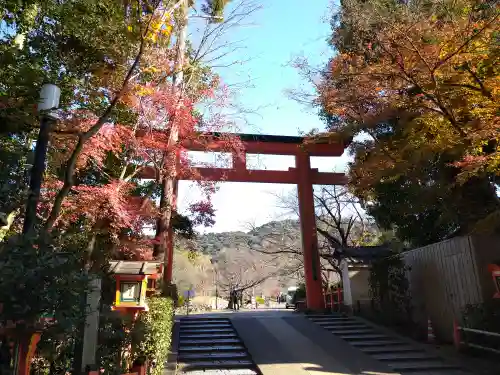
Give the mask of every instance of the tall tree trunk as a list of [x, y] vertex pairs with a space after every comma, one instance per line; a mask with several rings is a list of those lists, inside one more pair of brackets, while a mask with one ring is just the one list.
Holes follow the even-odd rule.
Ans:
[[[168, 152], [165, 156], [164, 161], [166, 165], [170, 167], [165, 173], [161, 181], [160, 216], [157, 222], [156, 233], [156, 237], [157, 243], [154, 248], [153, 254], [156, 259], [164, 261], [165, 269], [168, 261], [168, 253], [166, 250], [166, 239], [171, 220], [173, 210], [176, 180], [176, 162], [177, 154], [173, 150], [179, 139], [179, 130], [175, 121], [171, 121], [170, 133], [167, 148]], [[188, 1], [184, 0], [180, 8], [182, 20], [182, 24], [179, 31], [177, 46], [176, 66], [173, 77], [173, 95], [178, 95], [178, 105], [182, 105], [183, 87], [184, 74], [183, 73], [185, 61], [188, 19]]]

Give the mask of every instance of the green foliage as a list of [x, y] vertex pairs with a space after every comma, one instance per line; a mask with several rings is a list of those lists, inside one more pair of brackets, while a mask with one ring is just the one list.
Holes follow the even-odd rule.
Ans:
[[88, 278], [86, 272], [81, 266], [81, 258], [70, 252], [58, 252], [51, 248], [33, 244], [10, 241], [0, 246], [0, 264], [2, 264], [2, 271], [0, 275], [0, 300], [3, 304], [3, 308], [0, 314], [0, 321], [13, 320], [23, 320], [28, 324], [32, 324], [42, 316], [53, 316], [57, 323], [51, 330], [58, 333], [72, 333], [82, 317], [79, 307], [81, 296], [86, 292], [88, 285]]
[[483, 303], [471, 305], [467, 305], [463, 313], [463, 320], [462, 322], [465, 327], [493, 332], [500, 333], [500, 299], [493, 299]]
[[38, 375], [47, 374], [62, 375], [66, 373], [68, 369], [72, 368], [74, 355], [74, 346], [75, 342], [74, 337], [61, 335], [52, 335], [45, 333], [38, 344], [36, 353], [37, 361], [32, 366], [32, 374]]
[[[0, 241], [9, 240], [0, 244], [1, 283], [0, 302], [3, 307], [0, 313], [0, 325], [7, 320], [23, 320], [27, 324], [34, 324], [42, 316], [53, 316], [55, 323], [43, 333], [39, 351], [51, 365], [51, 373], [70, 369], [75, 340], [82, 333], [78, 329], [83, 320], [83, 312], [80, 306], [87, 287], [87, 277], [80, 251], [89, 245], [90, 235], [95, 233], [83, 215], [76, 214], [64, 231], [53, 230], [54, 242], [51, 247], [39, 244], [17, 242], [13, 235], [19, 232], [27, 190], [28, 174], [32, 156], [32, 143], [38, 131], [39, 119], [34, 108], [38, 99], [41, 85], [48, 82], [57, 84], [61, 89], [60, 107], [66, 114], [73, 110], [86, 109], [99, 116], [121, 88], [124, 76], [137, 52], [139, 39], [144, 31], [144, 14], [150, 11], [143, 2], [104, 0], [46, 1], [18, 1], [6, 0], [0, 6], [3, 22], [0, 28], [0, 177], [0, 213], [16, 218], [14, 225], [0, 231]], [[150, 301], [152, 318], [142, 317], [145, 338], [141, 343], [141, 353], [161, 364], [165, 345], [169, 342], [172, 319], [172, 302], [161, 305], [161, 297]], [[98, 356], [105, 371], [121, 371], [117, 362], [121, 356], [121, 351], [131, 340], [125, 329], [131, 327], [130, 322], [114, 314], [104, 313], [101, 318]], [[93, 164], [78, 170], [74, 185], [100, 186], [119, 176], [124, 161], [114, 155], [109, 155], [98, 168]], [[46, 174], [61, 179], [66, 172], [59, 165], [65, 161], [60, 157], [72, 147], [71, 141], [62, 146], [50, 140]], [[100, 233], [93, 237], [98, 259], [103, 264], [117, 251], [116, 239]], [[124, 99], [118, 104], [106, 120], [126, 125], [135, 124], [137, 116]], [[197, 81], [199, 87], [210, 87], [215, 77], [207, 66], [190, 66], [186, 76], [190, 82]], [[193, 235], [192, 223], [185, 217], [177, 214], [173, 221], [176, 233], [188, 237]], [[217, 1], [210, 7], [214, 15], [220, 15], [225, 4]], [[145, 67], [151, 50], [147, 48], [140, 65]], [[105, 298], [105, 312], [111, 302]], [[176, 292], [175, 285], [171, 290], [175, 300]]]
[[121, 362], [123, 349], [128, 347], [131, 343], [131, 335], [128, 333], [133, 324], [129, 316], [103, 309], [103, 312], [100, 317], [98, 343], [98, 347], [96, 355], [100, 368], [104, 369], [106, 374], [121, 374], [128, 371], [128, 365]]
[[305, 283], [300, 283], [294, 295], [293, 300], [294, 304], [296, 301], [305, 300], [306, 298], [306, 288]]
[[26, 172], [28, 166], [26, 165], [31, 155], [29, 148], [30, 138], [22, 135], [16, 136], [12, 135], [8, 137], [0, 137], [0, 211], [8, 214], [19, 208], [22, 204], [25, 198], [24, 192], [27, 186], [28, 176]]
[[228, 248], [258, 248], [262, 247], [269, 237], [278, 233], [286, 233], [291, 237], [297, 237], [300, 241], [300, 223], [296, 220], [271, 221], [246, 233], [241, 231], [235, 232], [208, 233], [197, 236], [196, 240], [199, 250], [203, 253], [212, 256], [216, 256], [221, 249]]
[[461, 185], [457, 185], [453, 183], [454, 176], [449, 167], [429, 162], [426, 168], [422, 168], [418, 173], [419, 184], [415, 173], [404, 175], [390, 179], [383, 180], [374, 185], [369, 195], [371, 202], [366, 211], [374, 218], [380, 227], [388, 230], [394, 229], [399, 239], [407, 242], [414, 246], [422, 246], [441, 241], [453, 235], [458, 235], [468, 233], [478, 221], [494, 211], [497, 204], [493, 186], [486, 179], [474, 178]]
[[421, 246], [457, 235], [467, 234], [479, 229], [479, 223], [488, 224], [490, 232], [500, 232], [500, 205], [497, 199], [499, 150], [497, 137], [498, 101], [498, 7], [489, 1], [462, 0], [454, 1], [341, 0], [339, 10], [332, 17], [332, 33], [329, 42], [336, 52], [324, 70], [319, 88], [320, 117], [326, 122], [331, 138], [355, 139], [351, 146], [355, 158], [350, 167], [350, 184], [353, 192], [370, 205], [368, 211], [384, 229], [394, 229], [398, 237], [414, 246]]
[[206, 0], [202, 7], [203, 12], [212, 17], [211, 22], [215, 23], [219, 23], [223, 22], [223, 18], [224, 10], [226, 6], [231, 0]]
[[255, 299], [258, 304], [261, 305], [265, 304], [265, 299], [260, 296], [257, 296]]
[[144, 360], [155, 361], [157, 365], [151, 372], [152, 375], [161, 375], [163, 372], [163, 365], [170, 349], [173, 324], [174, 305], [172, 299], [163, 297], [152, 297], [147, 300], [149, 311], [141, 314], [134, 327], [132, 343], [137, 360]]
[[[38, 346], [39, 364], [44, 363], [52, 368], [55, 375], [61, 369], [63, 373], [72, 366], [74, 345], [80, 333], [79, 329], [84, 319], [84, 311], [80, 308], [82, 300], [88, 289], [88, 276], [82, 267], [81, 258], [74, 253], [68, 252], [60, 252], [42, 245], [17, 241], [12, 237], [7, 241], [0, 245], [0, 262], [2, 270], [0, 274], [0, 302], [3, 307], [0, 313], [0, 324], [4, 324], [8, 321], [23, 321], [28, 327], [39, 326], [45, 327], [42, 333], [41, 340]], [[48, 322], [44, 322], [39, 318], [53, 318]]]
[[[6, 68], [0, 72], [1, 89], [4, 99], [18, 100], [17, 112], [9, 114], [10, 119], [18, 119], [12, 125], [25, 126], [26, 114], [33, 114], [32, 104], [36, 102], [40, 85], [46, 82], [57, 82], [62, 92], [61, 103], [63, 107], [70, 104], [84, 105], [88, 108], [101, 108], [104, 103], [102, 99], [107, 95], [101, 88], [106, 87], [106, 74], [111, 69], [120, 71], [127, 67], [126, 63], [135, 46], [138, 37], [127, 30], [126, 9], [120, 2], [110, 0], [100, 1], [93, 0], [65, 2], [41, 1], [38, 7], [33, 8], [34, 3], [18, 3], [12, 7], [8, 5], [4, 11], [12, 16], [4, 19], [12, 29], [12, 37], [0, 40], [0, 58]], [[26, 35], [23, 49], [13, 48], [13, 39], [20, 35]], [[31, 17], [24, 17], [29, 10]]]
[[373, 262], [369, 278], [370, 292], [373, 306], [386, 320], [392, 324], [408, 324], [412, 322], [411, 298], [407, 276], [407, 268], [400, 256], [395, 255], [393, 256], [377, 260]]
[[[491, 332], [500, 333], [500, 299], [492, 299], [490, 300], [479, 304], [471, 305], [467, 305], [463, 312], [461, 325], [468, 328]], [[462, 332], [461, 334], [464, 341], [480, 345], [498, 350], [500, 350], [500, 338], [469, 332]]]

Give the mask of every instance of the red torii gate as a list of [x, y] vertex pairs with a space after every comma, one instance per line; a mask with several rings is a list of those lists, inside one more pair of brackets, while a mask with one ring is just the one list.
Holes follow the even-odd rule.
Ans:
[[[243, 147], [242, 151], [233, 152], [233, 159], [232, 168], [192, 168], [191, 173], [178, 173], [178, 180], [193, 180], [200, 179], [213, 181], [297, 184], [304, 263], [306, 283], [307, 307], [314, 310], [324, 309], [324, 304], [317, 236], [313, 189], [313, 184], [324, 185], [346, 185], [347, 179], [344, 173], [327, 173], [311, 168], [310, 156], [333, 157], [341, 156], [348, 144], [336, 143], [314, 143], [306, 137], [242, 134], [225, 134], [225, 138], [232, 136], [240, 139]], [[286, 171], [260, 170], [248, 170], [246, 166], [246, 157], [248, 153], [255, 154], [290, 155], [295, 157], [295, 168], [290, 168]], [[220, 152], [227, 152], [227, 148], [222, 141], [217, 141], [217, 134], [212, 132], [209, 136], [214, 138], [208, 143], [190, 141], [182, 145], [189, 151]], [[164, 278], [168, 284], [172, 281], [173, 246], [173, 232], [170, 227], [167, 239], [167, 255]]]

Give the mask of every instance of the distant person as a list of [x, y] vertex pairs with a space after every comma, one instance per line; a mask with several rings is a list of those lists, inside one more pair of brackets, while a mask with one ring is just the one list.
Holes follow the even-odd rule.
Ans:
[[245, 306], [243, 304], [243, 292], [241, 289], [238, 294], [239, 303], [238, 304], [238, 310], [241, 306]]
[[239, 310], [239, 304], [238, 295], [236, 290], [235, 289], [232, 293], [233, 310]]
[[234, 303], [234, 292], [232, 289], [229, 294], [229, 307], [230, 305], [232, 310], [236, 309], [235, 308]]

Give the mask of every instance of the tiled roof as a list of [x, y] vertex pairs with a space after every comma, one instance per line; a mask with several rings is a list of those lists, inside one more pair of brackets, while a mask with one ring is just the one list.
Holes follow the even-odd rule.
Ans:
[[359, 260], [374, 260], [374, 259], [386, 256], [391, 255], [392, 251], [386, 246], [361, 246], [357, 247], [353, 247], [343, 248], [342, 251], [345, 256]]
[[145, 261], [110, 261], [110, 272], [116, 274], [142, 275], [150, 275], [160, 273], [162, 264], [161, 262]]

